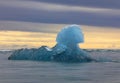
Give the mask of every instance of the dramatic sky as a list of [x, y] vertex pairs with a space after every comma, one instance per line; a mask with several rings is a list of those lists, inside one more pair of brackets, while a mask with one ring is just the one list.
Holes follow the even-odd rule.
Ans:
[[80, 25], [84, 33], [85, 39], [85, 43], [81, 44], [81, 48], [102, 48], [119, 49], [120, 47], [120, 0], [0, 0], [0, 49], [13, 49], [25, 47], [38, 47], [42, 45], [47, 45], [51, 47], [57, 42], [55, 41], [56, 35], [60, 30], [63, 27], [70, 24], [76, 24]]

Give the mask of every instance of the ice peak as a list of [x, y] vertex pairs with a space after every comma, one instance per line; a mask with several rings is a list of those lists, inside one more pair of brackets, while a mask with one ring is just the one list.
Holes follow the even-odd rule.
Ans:
[[84, 36], [81, 29], [79, 25], [73, 24], [74, 25], [70, 25], [63, 28], [58, 34], [56, 39], [57, 43], [63, 44], [67, 46], [72, 46], [70, 45], [74, 46], [79, 43], [85, 42], [84, 41]]

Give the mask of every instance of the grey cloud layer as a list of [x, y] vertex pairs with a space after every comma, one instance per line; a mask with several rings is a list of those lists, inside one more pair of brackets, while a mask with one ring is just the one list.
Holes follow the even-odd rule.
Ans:
[[[73, 0], [70, 0], [70, 3], [68, 3], [64, 0], [59, 1], [55, 0], [35, 0], [0, 0], [0, 20], [5, 20], [9, 21], [10, 20], [15, 21], [19, 21], [43, 23], [47, 23], [64, 24], [79, 24], [86, 25], [99, 26], [116, 27], [120, 27], [120, 12], [119, 5], [117, 4], [120, 2], [119, 0], [107, 0], [104, 1], [102, 0], [102, 3], [95, 1], [94, 2], [92, 1], [85, 2], [85, 0], [80, 0], [75, 2], [75, 0], [74, 0], [74, 4], [73, 2], [72, 4]], [[114, 1], [114, 3], [112, 2]], [[103, 5], [104, 3], [104, 7]], [[49, 2], [51, 3], [48, 3]], [[115, 4], [116, 3], [116, 6]], [[118, 3], [117, 2], [118, 1]]]
[[62, 25], [56, 24], [51, 24], [39, 23], [25, 22], [10, 21], [0, 21], [0, 30], [5, 31], [18, 31], [33, 32], [37, 32], [52, 33], [57, 33], [61, 28], [65, 26], [63, 23]]

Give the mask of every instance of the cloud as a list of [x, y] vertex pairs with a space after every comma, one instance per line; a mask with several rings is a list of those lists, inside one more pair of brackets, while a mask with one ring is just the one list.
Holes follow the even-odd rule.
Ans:
[[56, 24], [52, 24], [40, 23], [24, 22], [21, 22], [17, 21], [19, 22], [15, 21], [0, 21], [0, 30], [3, 31], [18, 31], [33, 32], [40, 32], [44, 33], [42, 32], [49, 33], [56, 33], [64, 26], [66, 26], [64, 24], [60, 25]]
[[[73, 6], [65, 5], [57, 4], [49, 3], [41, 2], [29, 1], [17, 0], [13, 0], [5, 1], [7, 0], [3, 1], [0, 1], [0, 4], [6, 6], [15, 7], [19, 8], [23, 8], [28, 9], [26, 8], [31, 9], [40, 10], [51, 11], [66, 12], [70, 11], [75, 12], [82, 12], [97, 13], [106, 14], [111, 12], [111, 14], [115, 15], [117, 15], [115, 14], [120, 15], [120, 10], [118, 9], [116, 9], [112, 10], [114, 9], [100, 8], [91, 7], [79, 6]], [[115, 13], [112, 13], [113, 12]]]
[[[120, 18], [120, 10], [117, 8], [113, 8], [112, 9], [113, 5], [110, 6], [108, 3], [109, 6], [104, 8], [101, 6], [103, 6], [101, 2], [100, 5], [100, 7], [95, 6], [95, 4], [98, 4], [99, 6], [99, 1], [95, 3], [91, 2], [90, 1], [91, 6], [89, 6], [88, 2], [83, 2], [85, 1], [81, 0], [78, 2], [80, 5], [78, 5], [75, 1], [72, 6], [72, 0], [70, 0], [70, 2], [71, 4], [65, 2], [67, 1], [59, 1], [57, 2], [53, 0], [51, 2], [47, 0], [43, 1], [44, 0], [1, 0], [0, 3], [0, 20], [13, 21], [33, 22], [36, 23], [45, 23], [62, 24], [78, 24], [94, 26], [111, 27], [120, 27], [120, 22], [119, 24]], [[108, 1], [106, 0], [105, 0], [104, 4]], [[112, 4], [112, 1], [110, 1], [110, 4]], [[80, 3], [84, 3], [84, 5], [81, 5], [82, 4]], [[116, 0], [115, 0], [115, 4], [116, 2]]]
[[30, 1], [43, 2], [48, 3], [59, 4], [73, 6], [80, 6], [89, 7], [102, 8], [116, 9], [120, 9], [120, 4], [119, 6], [120, 1], [118, 0], [75, 0], [77, 1], [71, 0], [24, 0], [26, 1]]

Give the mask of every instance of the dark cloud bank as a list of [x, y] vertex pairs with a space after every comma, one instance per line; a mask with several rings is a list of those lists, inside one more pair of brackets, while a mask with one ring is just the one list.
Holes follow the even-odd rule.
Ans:
[[30, 1], [40, 3], [40, 2], [44, 2], [49, 4], [50, 3], [57, 5], [57, 4], [61, 5], [74, 6], [80, 7], [82, 6], [86, 7], [101, 8], [107, 8], [113, 10], [117, 10], [118, 13], [112, 12], [107, 12], [103, 14], [94, 12], [78, 11], [58, 11], [48, 11], [41, 8], [38, 10], [30, 8], [18, 7], [2, 5], [0, 5], [0, 20], [15, 21], [36, 22], [34, 23], [47, 23], [64, 24], [76, 24], [87, 25], [94, 26], [111, 27], [115, 27], [120, 28], [120, 4], [119, 6], [120, 1], [118, 0], [101, 0], [103, 1], [97, 0], [90, 1], [86, 0], [80, 0], [74, 1], [76, 0], [70, 0], [67, 2], [68, 0], [20, 0], [23, 1]]

